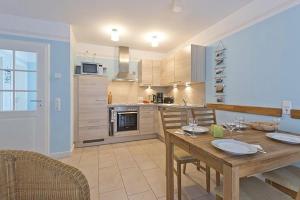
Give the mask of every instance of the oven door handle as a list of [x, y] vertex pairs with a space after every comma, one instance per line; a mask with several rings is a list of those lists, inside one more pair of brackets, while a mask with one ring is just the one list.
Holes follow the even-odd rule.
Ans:
[[116, 114], [120, 115], [131, 114], [137, 114], [137, 112], [123, 112], [119, 113]]

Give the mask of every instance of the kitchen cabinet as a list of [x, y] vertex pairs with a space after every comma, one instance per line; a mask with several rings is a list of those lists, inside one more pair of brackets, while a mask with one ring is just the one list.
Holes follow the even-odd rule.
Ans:
[[166, 58], [162, 60], [161, 59], [160, 75], [160, 82], [161, 86], [167, 86], [169, 85], [168, 78], [167, 62], [167, 59]]
[[146, 60], [144, 59], [139, 62], [139, 81], [140, 85], [152, 85], [152, 77], [153, 65], [153, 61], [151, 60]]
[[184, 48], [178, 50], [174, 53], [162, 61], [161, 70], [161, 85], [168, 85], [177, 84], [182, 85], [186, 83], [201, 82], [205, 82], [205, 47], [197, 45], [189, 45]]
[[160, 61], [154, 60], [148, 60], [144, 59], [139, 62], [139, 84], [142, 86], [160, 86]]
[[160, 79], [161, 81], [161, 85], [165, 86], [169, 86], [173, 84], [174, 82], [174, 70], [175, 70], [174, 66], [175, 60], [174, 61], [174, 56], [170, 56], [168, 57], [162, 61], [161, 70], [161, 75]]
[[160, 75], [161, 61], [159, 60], [155, 60], [153, 61], [152, 76], [152, 86], [161, 86], [160, 79]]
[[74, 78], [74, 137], [76, 146], [79, 146], [84, 143], [91, 142], [94, 140], [98, 141], [108, 137], [108, 123], [107, 96], [107, 91], [108, 81], [106, 77], [99, 76], [95, 75], [76, 75]]
[[205, 82], [205, 47], [197, 45], [189, 45], [179, 50], [175, 53], [175, 61], [174, 66], [175, 70], [174, 81], [175, 82], [179, 84], [184, 84], [188, 82], [190, 83], [195, 82]]
[[156, 119], [155, 115], [157, 108], [156, 106], [140, 106], [139, 119], [139, 124], [140, 134], [151, 134], [156, 133], [155, 126], [155, 119]]

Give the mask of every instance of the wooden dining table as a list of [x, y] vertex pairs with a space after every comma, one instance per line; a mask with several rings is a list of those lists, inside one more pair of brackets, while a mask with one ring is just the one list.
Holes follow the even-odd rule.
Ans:
[[226, 153], [225, 152], [214, 147], [211, 143], [214, 140], [219, 139], [214, 137], [208, 133], [194, 137], [178, 134], [176, 130], [167, 130], [165, 141], [166, 143], [166, 163], [167, 183], [166, 187], [167, 193], [167, 200], [174, 200], [174, 179], [173, 166], [174, 145], [178, 146], [209, 166], [219, 172], [223, 175], [223, 182], [224, 200], [239, 200], [239, 182], [240, 178], [250, 176], [292, 164], [300, 161], [300, 145], [295, 145], [282, 143], [271, 139], [267, 137], [265, 132], [248, 129], [241, 132], [232, 132], [234, 133], [225, 132], [224, 138], [230, 139], [229, 138], [248, 143], [260, 145], [264, 149], [265, 153], [258, 152], [252, 155], [234, 155]]

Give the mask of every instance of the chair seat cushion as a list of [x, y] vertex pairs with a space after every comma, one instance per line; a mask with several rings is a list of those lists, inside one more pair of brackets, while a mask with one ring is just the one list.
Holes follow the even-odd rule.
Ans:
[[174, 148], [174, 156], [175, 160], [186, 161], [191, 160], [195, 160], [195, 158], [191, 156], [192, 155], [182, 149], [176, 146]]
[[[276, 189], [273, 187], [265, 183], [261, 180], [255, 177], [250, 177], [248, 178], [244, 178], [240, 180], [240, 200], [292, 200], [292, 198]], [[216, 195], [223, 198], [223, 185], [221, 184], [220, 186], [216, 187]]]
[[298, 192], [300, 188], [300, 168], [293, 166], [288, 166], [286, 167], [274, 170], [269, 172], [263, 173], [263, 176], [271, 181], [287, 188], [296, 192]]

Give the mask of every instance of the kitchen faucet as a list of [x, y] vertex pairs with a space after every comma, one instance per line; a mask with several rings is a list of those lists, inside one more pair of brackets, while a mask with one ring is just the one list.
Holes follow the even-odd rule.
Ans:
[[187, 101], [184, 97], [182, 100], [184, 104], [184, 106], [187, 106]]

